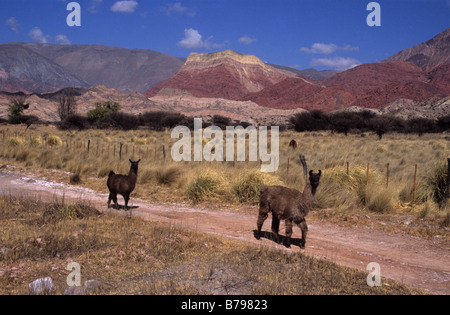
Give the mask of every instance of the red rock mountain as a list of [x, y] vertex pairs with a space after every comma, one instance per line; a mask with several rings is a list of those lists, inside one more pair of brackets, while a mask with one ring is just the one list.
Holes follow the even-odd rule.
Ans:
[[169, 79], [156, 85], [145, 94], [150, 98], [163, 89], [185, 90], [196, 97], [217, 98], [254, 102], [261, 106], [279, 109], [288, 109], [303, 108], [309, 110], [319, 109], [325, 112], [355, 106], [370, 108], [382, 108], [399, 99], [407, 99], [417, 102], [423, 102], [433, 97], [442, 98], [450, 95], [450, 28], [426, 42], [405, 50], [390, 58], [378, 63], [364, 64], [321, 80], [306, 79], [293, 73], [276, 69], [264, 63], [255, 56], [241, 55], [230, 50], [211, 54], [191, 54], [179, 72]]
[[255, 93], [250, 93], [241, 99], [246, 100], [251, 100], [262, 106], [284, 109], [301, 108], [309, 110], [317, 109], [328, 111], [354, 106], [366, 108], [382, 108], [400, 99], [407, 99], [416, 102], [424, 102], [433, 97], [442, 98], [450, 96], [450, 28], [426, 42], [405, 50], [379, 63], [364, 64], [320, 81], [320, 85], [309, 85], [300, 80], [294, 79], [286, 80]]
[[320, 81], [321, 84], [307, 84], [303, 81], [298, 79], [288, 79], [255, 93], [250, 93], [242, 99], [252, 101], [262, 106], [283, 109], [303, 108], [309, 110], [319, 109], [326, 112], [353, 106], [368, 108], [381, 108], [388, 105], [398, 99], [410, 99], [416, 101], [425, 101], [432, 97], [444, 97], [450, 95], [450, 86], [449, 81], [450, 75], [449, 64], [442, 65], [430, 72], [425, 71], [416, 65], [403, 61], [395, 61], [386, 63], [365, 64], [335, 75], [330, 78]]
[[187, 91], [196, 97], [204, 97], [221, 98], [233, 100], [237, 100], [252, 92], [258, 92], [265, 88], [291, 77], [297, 77], [294, 73], [278, 69], [263, 63], [260, 59], [251, 55], [242, 55], [231, 50], [221, 51], [223, 52], [201, 54], [197, 53], [191, 53], [186, 62], [180, 70], [173, 76], [169, 79], [156, 85], [144, 94], [149, 97], [155, 96], [162, 89], [167, 88]]
[[434, 38], [408, 49], [406, 49], [383, 61], [384, 62], [389, 62], [399, 60], [407, 61], [425, 69], [430, 70], [446, 63], [450, 62], [450, 28], [447, 29], [434, 37]]

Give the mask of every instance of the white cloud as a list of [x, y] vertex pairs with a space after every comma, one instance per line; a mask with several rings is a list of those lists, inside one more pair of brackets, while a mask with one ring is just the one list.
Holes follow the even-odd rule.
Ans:
[[257, 41], [256, 40], [255, 38], [252, 38], [248, 36], [243, 36], [239, 38], [238, 42], [242, 44], [246, 44], [248, 45], [253, 43]]
[[115, 12], [128, 13], [133, 13], [137, 7], [138, 6], [138, 2], [134, 1], [135, 0], [131, 1], [125, 0], [127, 1], [118, 1], [112, 6], [111, 11]]
[[177, 3], [172, 4], [167, 7], [166, 7], [163, 9], [165, 12], [167, 16], [178, 15], [185, 15], [192, 16], [192, 17], [196, 15], [195, 11], [192, 10], [187, 7], [185, 7], [179, 2], [175, 2]]
[[346, 70], [352, 68], [361, 64], [358, 60], [351, 58], [336, 57], [332, 58], [317, 58], [312, 60], [311, 62], [311, 66], [324, 66], [338, 70]]
[[203, 43], [202, 36], [197, 30], [190, 28], [192, 29], [185, 29], [184, 32], [184, 39], [183, 39], [177, 44], [181, 47], [188, 49], [197, 49], [203, 47]]
[[18, 30], [19, 24], [16, 19], [15, 17], [12, 17], [8, 19], [5, 24], [10, 27], [10, 29], [16, 33], [18, 33]]
[[58, 35], [55, 37], [56, 43], [63, 45], [70, 45], [71, 43], [71, 42], [67, 37], [66, 35]]
[[202, 48], [211, 49], [218, 49], [228, 45], [228, 41], [221, 43], [216, 43], [212, 41], [213, 37], [212, 35], [205, 40], [202, 39], [202, 35], [196, 30], [191, 28], [184, 30], [184, 38], [178, 42], [178, 46], [188, 49], [198, 49]]
[[308, 53], [328, 55], [333, 53], [338, 50], [343, 51], [358, 51], [359, 47], [347, 45], [343, 46], [339, 46], [335, 44], [331, 43], [330, 44], [318, 43], [314, 43], [311, 48], [300, 48], [300, 51]]
[[48, 43], [48, 35], [44, 35], [41, 29], [37, 27], [36, 27], [31, 30], [30, 29], [29, 35], [35, 43]]

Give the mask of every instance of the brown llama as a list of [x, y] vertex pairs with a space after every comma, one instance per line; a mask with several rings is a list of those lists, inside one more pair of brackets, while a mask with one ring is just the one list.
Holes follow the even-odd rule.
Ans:
[[281, 186], [263, 186], [260, 190], [260, 203], [259, 214], [257, 222], [257, 229], [256, 238], [260, 240], [261, 234], [261, 230], [264, 222], [267, 218], [270, 211], [272, 214], [272, 232], [277, 243], [280, 243], [279, 232], [279, 228], [280, 220], [285, 220], [286, 228], [286, 247], [290, 247], [293, 230], [293, 222], [302, 230], [302, 239], [300, 243], [300, 248], [305, 249], [306, 237], [308, 229], [305, 219], [312, 207], [315, 199], [314, 198], [320, 181], [321, 171], [319, 170], [318, 174], [314, 174], [312, 170], [309, 173], [309, 182], [307, 178], [307, 168], [306, 161], [304, 156], [300, 156], [300, 160], [303, 165], [305, 181], [306, 185], [302, 193], [295, 189], [291, 189]]
[[108, 200], [108, 208], [110, 208], [111, 200], [113, 201], [116, 207], [116, 208], [120, 208], [117, 201], [117, 194], [121, 194], [125, 201], [125, 210], [128, 210], [128, 204], [131, 194], [135, 188], [137, 179], [138, 171], [138, 165], [141, 160], [135, 162], [130, 159], [131, 167], [128, 175], [117, 175], [112, 170], [109, 174], [107, 182], [107, 186], [110, 192]]
[[296, 141], [292, 139], [289, 144], [289, 147], [293, 147], [291, 148], [295, 149], [299, 146], [298, 145]]

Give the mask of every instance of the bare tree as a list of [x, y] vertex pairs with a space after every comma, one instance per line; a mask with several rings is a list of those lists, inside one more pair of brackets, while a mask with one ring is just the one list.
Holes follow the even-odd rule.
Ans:
[[58, 113], [61, 120], [62, 121], [63, 121], [68, 117], [77, 113], [77, 106], [75, 98], [75, 92], [73, 88], [68, 88], [63, 91], [59, 101]]

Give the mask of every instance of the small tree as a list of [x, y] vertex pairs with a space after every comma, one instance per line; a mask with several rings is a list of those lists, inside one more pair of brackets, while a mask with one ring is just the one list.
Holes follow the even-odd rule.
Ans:
[[17, 96], [10, 100], [10, 105], [8, 109], [8, 121], [12, 124], [20, 124], [26, 121], [27, 117], [23, 114], [23, 111], [29, 108], [29, 104], [25, 104], [25, 100], [26, 100], [25, 96]]
[[59, 116], [61, 120], [62, 121], [63, 121], [70, 116], [75, 115], [77, 110], [77, 104], [75, 98], [75, 94], [74, 89], [70, 88], [64, 90], [61, 97], [60, 96], [58, 111]]
[[108, 101], [103, 103], [97, 102], [96, 104], [96, 108], [88, 112], [87, 115], [88, 119], [92, 122], [96, 122], [101, 120], [106, 117], [110, 113], [119, 111], [121, 107], [119, 103], [115, 102]]
[[378, 116], [371, 119], [369, 124], [371, 129], [378, 135], [380, 141], [381, 140], [382, 140], [383, 135], [389, 131], [390, 125], [390, 121], [389, 117]]

